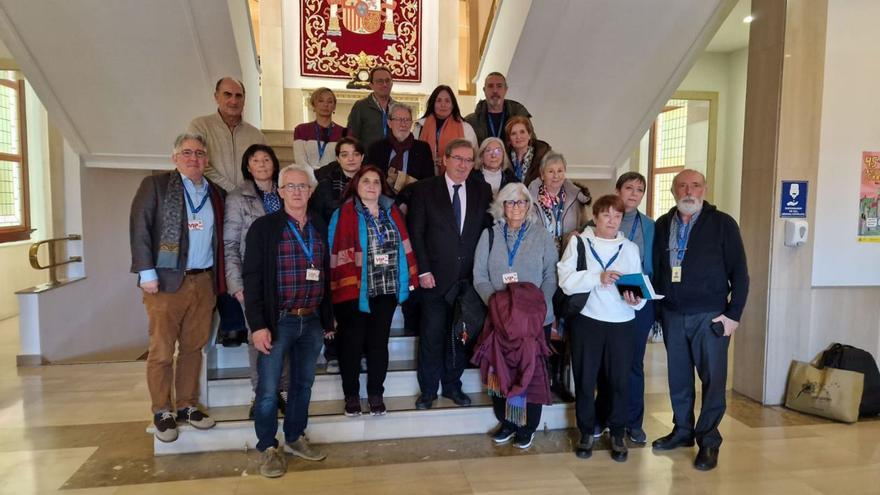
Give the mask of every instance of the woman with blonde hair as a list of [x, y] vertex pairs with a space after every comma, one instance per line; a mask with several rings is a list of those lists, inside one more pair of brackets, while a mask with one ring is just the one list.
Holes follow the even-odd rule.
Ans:
[[309, 165], [315, 170], [336, 161], [335, 145], [340, 139], [348, 135], [347, 128], [332, 121], [332, 116], [335, 111], [337, 101], [334, 92], [324, 86], [313, 91], [309, 99], [309, 104], [315, 114], [316, 119], [311, 122], [300, 124], [294, 129], [294, 138], [293, 147], [295, 163]]

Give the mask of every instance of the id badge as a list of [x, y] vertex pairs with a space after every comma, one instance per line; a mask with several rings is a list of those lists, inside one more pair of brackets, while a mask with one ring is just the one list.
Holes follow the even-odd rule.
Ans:
[[314, 268], [310, 268], [306, 270], [306, 280], [309, 281], [319, 281], [320, 279], [320, 270]]
[[200, 231], [204, 229], [204, 225], [202, 220], [200, 219], [196, 219], [192, 220], [188, 220], [188, 230], [191, 231]]
[[377, 265], [384, 266], [389, 264], [389, 255], [387, 254], [378, 254], [374, 256], [374, 264]]
[[515, 283], [513, 282], [518, 282], [518, 274], [515, 272], [509, 272], [511, 273], [506, 273], [502, 275], [502, 280], [504, 284]]
[[680, 266], [675, 266], [677, 267], [672, 267], [671, 274], [671, 281], [674, 283], [680, 283], [682, 278], [682, 270]]

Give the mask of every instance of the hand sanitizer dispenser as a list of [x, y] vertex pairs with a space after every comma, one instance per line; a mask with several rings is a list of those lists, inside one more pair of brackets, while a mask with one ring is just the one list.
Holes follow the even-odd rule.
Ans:
[[791, 247], [799, 247], [804, 245], [807, 241], [809, 228], [806, 220], [802, 219], [786, 219], [785, 222], [784, 245]]

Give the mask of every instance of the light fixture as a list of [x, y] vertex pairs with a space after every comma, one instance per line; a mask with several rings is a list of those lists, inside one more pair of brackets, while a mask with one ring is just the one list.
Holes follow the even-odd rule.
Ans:
[[750, 15], [748, 15], [744, 17], [742, 22], [747, 24], [751, 23], [754, 19], [754, 16]]

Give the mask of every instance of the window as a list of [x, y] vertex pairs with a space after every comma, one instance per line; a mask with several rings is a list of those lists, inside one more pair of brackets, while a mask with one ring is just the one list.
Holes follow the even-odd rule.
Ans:
[[26, 133], [24, 101], [24, 81], [18, 79], [16, 71], [0, 71], [0, 243], [30, 239], [29, 205], [27, 173]]

